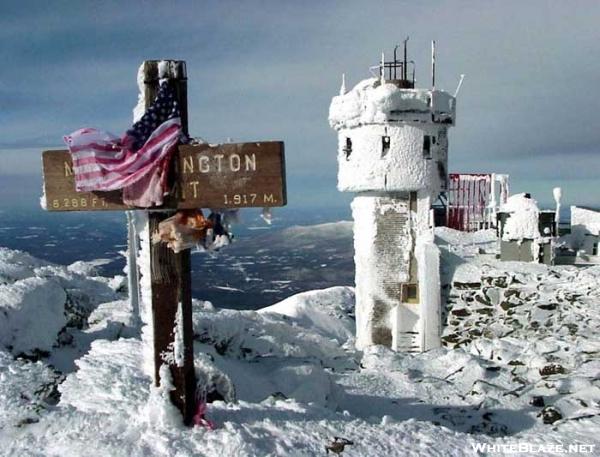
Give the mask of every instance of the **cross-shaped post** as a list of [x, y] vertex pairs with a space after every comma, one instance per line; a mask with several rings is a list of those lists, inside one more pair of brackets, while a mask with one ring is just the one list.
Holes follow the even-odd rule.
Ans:
[[[179, 145], [171, 171], [172, 191], [161, 207], [146, 208], [150, 234], [155, 233], [160, 222], [169, 217], [178, 209], [211, 208], [275, 207], [286, 205], [284, 150], [283, 142], [270, 141], [217, 145]], [[160, 368], [167, 363], [169, 367], [174, 387], [170, 398], [182, 413], [185, 424], [190, 425], [194, 414], [196, 398], [196, 382], [193, 359], [193, 341], [191, 287], [191, 261], [189, 248], [176, 254], [163, 243], [153, 243], [149, 239], [150, 248], [151, 300], [154, 361], [154, 380], [157, 387], [160, 382]], [[43, 164], [45, 207], [48, 211], [78, 211], [129, 210], [138, 209], [124, 204], [121, 191], [100, 192], [76, 192], [71, 156], [67, 150], [53, 150], [43, 152]], [[187, 75], [185, 61], [166, 61], [167, 76], [175, 84], [180, 111], [183, 134], [188, 134], [187, 98]], [[155, 100], [159, 84], [158, 61], [145, 61], [144, 66], [145, 99], [146, 109]], [[183, 360], [174, 354], [175, 350], [181, 351], [183, 344]]]

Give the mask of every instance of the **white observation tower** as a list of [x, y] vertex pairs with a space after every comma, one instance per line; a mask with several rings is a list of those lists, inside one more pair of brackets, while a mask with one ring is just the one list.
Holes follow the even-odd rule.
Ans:
[[455, 121], [455, 96], [435, 88], [435, 48], [432, 42], [432, 88], [415, 88], [414, 62], [408, 60], [405, 39], [403, 57], [399, 60], [396, 55], [399, 45], [394, 48], [394, 61], [385, 61], [383, 54], [379, 65], [371, 68], [376, 71], [375, 76], [364, 80], [347, 92], [343, 80], [339, 95], [332, 98], [329, 114], [329, 125], [338, 132], [338, 190], [355, 193], [352, 208], [354, 223], [357, 340], [356, 344], [359, 349], [378, 344], [400, 351], [424, 351], [440, 345], [440, 313], [439, 249], [434, 245], [432, 205], [447, 187], [448, 131]]

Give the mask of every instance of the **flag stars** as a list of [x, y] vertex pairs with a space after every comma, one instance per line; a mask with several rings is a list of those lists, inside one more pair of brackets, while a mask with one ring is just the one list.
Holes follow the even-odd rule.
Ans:
[[136, 150], [142, 147], [152, 133], [161, 124], [166, 121], [180, 116], [178, 104], [175, 98], [174, 88], [167, 83], [161, 84], [155, 101], [146, 111], [142, 118], [132, 126], [128, 133], [132, 138], [133, 146]]

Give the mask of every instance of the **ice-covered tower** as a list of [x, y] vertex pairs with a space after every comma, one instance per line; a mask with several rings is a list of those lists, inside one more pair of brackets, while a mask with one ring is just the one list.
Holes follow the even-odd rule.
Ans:
[[[357, 193], [352, 203], [356, 274], [356, 297], [357, 347], [361, 349], [374, 344], [381, 344], [399, 351], [418, 351], [427, 350], [440, 345], [440, 312], [439, 251], [433, 241], [433, 219], [431, 207], [447, 186], [448, 128], [455, 123], [455, 97], [446, 92], [435, 89], [435, 53], [432, 45], [432, 88], [418, 89], [414, 87], [414, 63], [407, 60], [405, 40], [403, 58], [398, 60], [394, 49], [394, 60], [386, 62], [383, 56], [379, 65], [371, 68], [378, 71], [377, 76], [362, 81], [347, 93], [344, 80], [339, 95], [332, 98], [328, 122], [338, 133], [338, 190]], [[409, 78], [409, 64], [413, 72]]]

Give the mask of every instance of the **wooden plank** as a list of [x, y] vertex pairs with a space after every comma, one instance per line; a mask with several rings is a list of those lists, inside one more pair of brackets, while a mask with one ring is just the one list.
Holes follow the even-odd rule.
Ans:
[[206, 144], [193, 146], [180, 146], [178, 157], [178, 176], [177, 183], [179, 187], [178, 208], [196, 208], [200, 207], [227, 208], [281, 206], [286, 205], [284, 150], [284, 142], [271, 142], [226, 144], [211, 146]]
[[[171, 402], [181, 411], [184, 424], [191, 426], [196, 405], [196, 381], [193, 357], [193, 334], [191, 280], [191, 255], [189, 249], [176, 254], [163, 243], [154, 244], [149, 239], [150, 249], [151, 299], [155, 371], [154, 375], [155, 385], [160, 385], [159, 368], [164, 364], [168, 364], [174, 389], [170, 393]], [[187, 133], [187, 81], [184, 61], [170, 61], [169, 69], [170, 77], [175, 80], [178, 101], [182, 114], [182, 129]], [[156, 97], [158, 86], [157, 61], [146, 61], [144, 65], [146, 109]], [[161, 221], [171, 216], [173, 212], [149, 212], [148, 217], [149, 230], [150, 234], [157, 232]], [[182, 332], [181, 338], [183, 343], [183, 359], [178, 366], [175, 355], [175, 336], [174, 329], [179, 327]], [[180, 306], [181, 326], [177, 322], [177, 315]]]
[[122, 191], [100, 192], [76, 192], [71, 156], [67, 150], [59, 151], [44, 151], [43, 156], [44, 191], [46, 202], [46, 210], [51, 211], [87, 211], [120, 210], [131, 209], [122, 203]]
[[[160, 379], [159, 373], [161, 365], [168, 363], [174, 388], [170, 393], [171, 402], [181, 411], [185, 425], [191, 425], [195, 409], [196, 393], [196, 382], [193, 359], [193, 333], [191, 279], [191, 257], [189, 249], [176, 254], [163, 243], [150, 243], [153, 341], [154, 359], [154, 384], [159, 387]], [[177, 326], [177, 314], [180, 303], [181, 308], [183, 351], [183, 366], [178, 366], [174, 360], [175, 335], [174, 330]], [[153, 212], [148, 215], [150, 233], [156, 233], [160, 222], [172, 214], [166, 212]]]
[[[216, 145], [184, 145], [180, 146], [175, 159], [175, 195], [162, 206], [167, 209], [269, 207], [284, 206], [287, 202], [285, 174], [284, 143], [277, 141], [240, 143]], [[133, 208], [123, 204], [120, 191], [108, 192], [76, 192], [70, 154], [65, 150], [44, 151], [43, 157], [44, 187], [48, 211], [78, 211], [125, 210]]]

